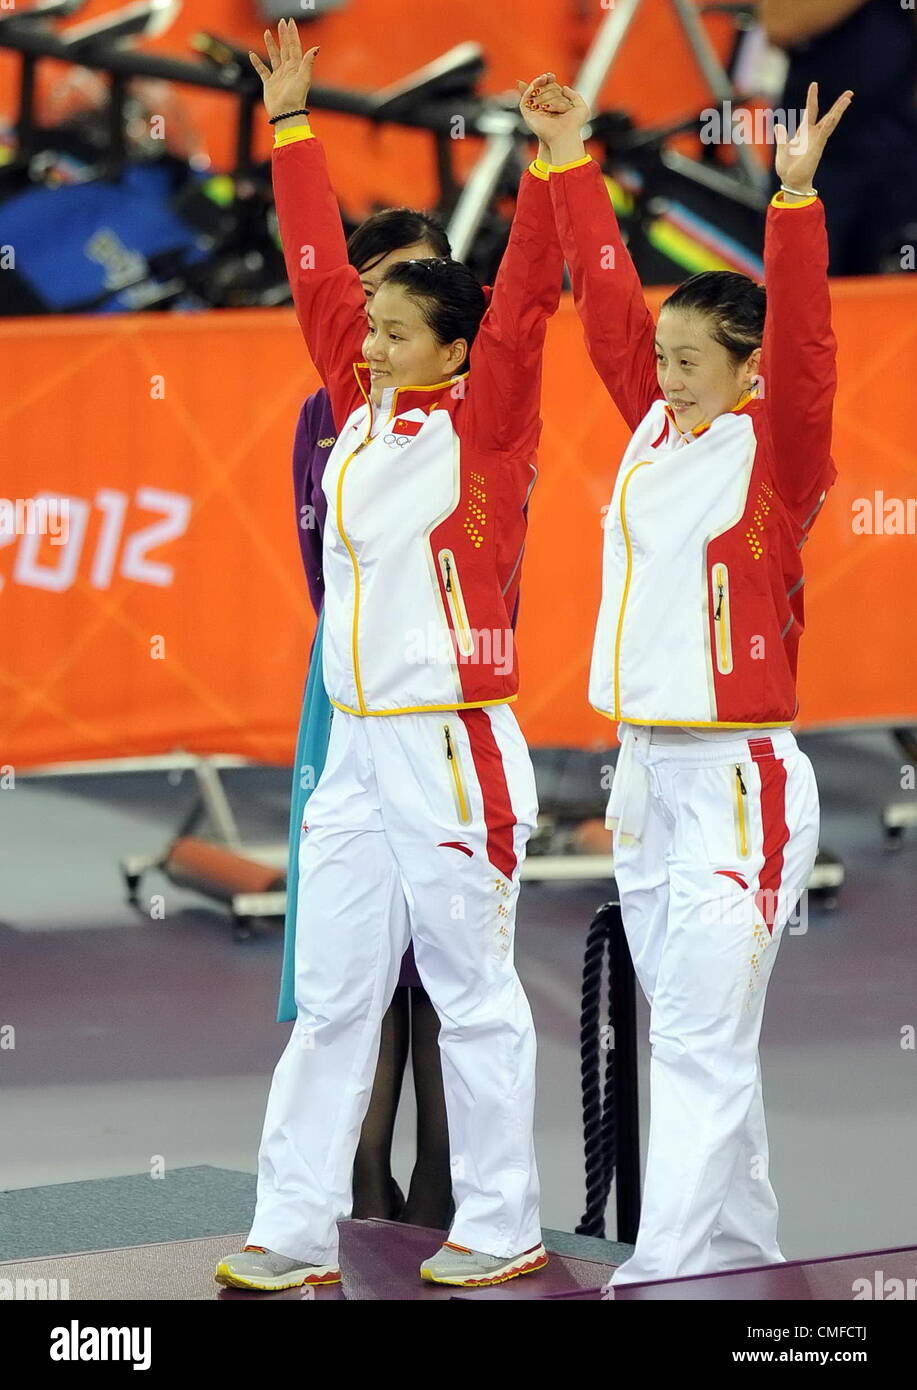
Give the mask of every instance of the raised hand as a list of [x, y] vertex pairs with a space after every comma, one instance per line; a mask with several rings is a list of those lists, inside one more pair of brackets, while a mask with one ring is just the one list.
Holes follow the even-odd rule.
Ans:
[[[551, 163], [555, 165], [564, 165], [582, 159], [586, 153], [582, 137], [583, 128], [589, 121], [589, 108], [583, 97], [569, 86], [559, 85], [559, 95], [551, 89], [552, 98], [549, 111], [536, 117], [539, 122], [539, 131], [543, 130], [542, 142], [547, 144]], [[531, 112], [523, 109], [524, 119], [529, 120]], [[542, 118], [548, 124], [540, 125]]]
[[527, 125], [545, 146], [549, 146], [555, 116], [570, 109], [570, 101], [564, 95], [554, 73], [547, 72], [534, 79], [529, 84], [517, 79], [517, 85], [520, 90], [520, 111]]
[[845, 91], [821, 120], [817, 120], [818, 102], [817, 98], [818, 84], [813, 81], [808, 88], [806, 112], [794, 138], [790, 140], [785, 126], [775, 123], [774, 130], [776, 144], [775, 168], [783, 186], [806, 193], [813, 185], [813, 178], [827, 141], [853, 97], [852, 90]]
[[265, 43], [271, 64], [270, 71], [255, 53], [249, 52], [250, 59], [263, 84], [263, 97], [268, 117], [272, 118], [305, 107], [312, 80], [312, 68], [319, 47], [311, 49], [303, 56], [295, 21], [280, 19], [278, 27], [276, 43], [269, 29], [264, 32]]
[[557, 145], [567, 150], [573, 144], [580, 145], [582, 140], [582, 129], [589, 122], [590, 114], [588, 105], [582, 96], [570, 86], [562, 85], [559, 90], [568, 104], [566, 111], [559, 112], [553, 119], [553, 124], [551, 142], [552, 146]]

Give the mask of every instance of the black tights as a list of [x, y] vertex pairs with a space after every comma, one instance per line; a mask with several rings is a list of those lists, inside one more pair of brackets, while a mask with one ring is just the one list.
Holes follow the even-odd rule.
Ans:
[[[427, 993], [419, 987], [398, 986], [383, 1021], [379, 1057], [370, 1101], [353, 1167], [353, 1219], [381, 1218], [448, 1231], [454, 1214], [448, 1132], [438, 1039], [440, 1022]], [[406, 1201], [391, 1172], [391, 1150], [397, 1110], [409, 1048], [411, 1053], [417, 1112], [417, 1154]]]

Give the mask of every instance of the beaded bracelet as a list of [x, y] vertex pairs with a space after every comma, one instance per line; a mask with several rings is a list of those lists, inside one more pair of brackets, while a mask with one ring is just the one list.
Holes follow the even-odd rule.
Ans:
[[310, 113], [309, 109], [305, 108], [294, 111], [288, 112], [268, 119], [270, 124], [274, 124], [278, 121], [294, 115], [300, 115], [300, 114], [308, 116]]
[[797, 190], [791, 189], [781, 184], [779, 189], [782, 191], [800, 197], [808, 197], [817, 196], [817, 190], [813, 188], [806, 193], [801, 192]]

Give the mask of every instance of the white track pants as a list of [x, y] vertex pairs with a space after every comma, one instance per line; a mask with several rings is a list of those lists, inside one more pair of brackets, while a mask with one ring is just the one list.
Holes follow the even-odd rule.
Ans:
[[[768, 1155], [758, 1045], [767, 985], [784, 928], [804, 930], [804, 915], [793, 916], [816, 859], [819, 830], [818, 794], [812, 765], [789, 730], [762, 731], [761, 737], [675, 745], [655, 741], [663, 732], [621, 723], [619, 769], [629, 740], [623, 785], [613, 785], [608, 815], [621, 815], [614, 828], [615, 870], [625, 929], [638, 980], [651, 1006], [650, 1129], [640, 1227], [634, 1255], [614, 1273], [612, 1285], [698, 1274], [783, 1261], [777, 1239], [777, 1202], [768, 1177]], [[635, 844], [629, 832], [636, 826], [641, 837]]]
[[301, 842], [295, 980], [297, 1020], [273, 1076], [259, 1154], [256, 1215], [247, 1241], [307, 1262], [334, 1263], [339, 1249], [336, 1219], [352, 1210], [352, 1167], [377, 1065], [383, 1015], [390, 1004], [408, 939], [413, 939], [417, 969], [441, 1022], [440, 1043], [456, 1211], [449, 1238], [459, 1244], [495, 1255], [514, 1255], [540, 1242], [539, 1187], [533, 1142], [536, 1048], [531, 1010], [513, 965], [513, 938], [520, 865], [538, 813], [535, 781], [528, 750], [509, 704], [479, 709], [363, 718], [335, 710], [325, 770], [307, 806]]

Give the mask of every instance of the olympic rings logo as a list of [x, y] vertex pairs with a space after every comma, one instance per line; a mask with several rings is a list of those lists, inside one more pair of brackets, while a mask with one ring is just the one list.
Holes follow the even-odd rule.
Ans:
[[405, 447], [412, 442], [413, 436], [403, 435], [398, 435], [391, 433], [384, 435], [384, 442], [391, 446], [395, 446], [401, 448]]

